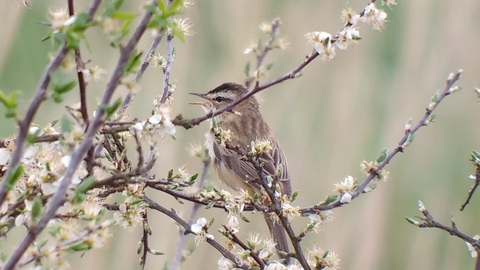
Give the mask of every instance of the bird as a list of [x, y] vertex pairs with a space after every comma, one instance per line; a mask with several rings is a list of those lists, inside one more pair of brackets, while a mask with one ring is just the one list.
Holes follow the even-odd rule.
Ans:
[[[277, 177], [281, 193], [291, 197], [292, 191], [286, 158], [274, 134], [260, 112], [260, 107], [256, 98], [252, 95], [235, 106], [232, 110], [228, 110], [221, 114], [215, 116], [211, 123], [210, 129], [206, 134], [206, 145], [213, 169], [222, 182], [231, 188], [238, 191], [242, 189], [252, 196], [256, 193], [261, 195], [260, 185], [254, 182], [261, 178], [256, 168], [252, 163], [241, 156], [235, 149], [229, 148], [216, 138], [216, 128], [229, 132], [229, 144], [244, 149], [250, 149], [252, 143], [269, 140], [272, 150], [262, 153], [259, 159], [263, 165], [262, 169], [265, 174]], [[223, 84], [204, 94], [198, 93], [189, 93], [206, 100], [199, 102], [191, 102], [191, 104], [200, 105], [206, 113], [223, 108], [247, 92], [247, 88], [241, 84], [229, 82]], [[286, 232], [279, 222], [272, 219], [269, 213], [264, 213], [264, 217], [281, 258], [288, 264], [289, 256], [284, 256], [279, 252], [289, 253], [289, 242]]]

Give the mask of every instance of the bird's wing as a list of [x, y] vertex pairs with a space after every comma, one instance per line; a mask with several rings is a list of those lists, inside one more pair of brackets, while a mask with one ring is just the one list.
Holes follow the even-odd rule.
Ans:
[[[214, 140], [213, 149], [216, 160], [222, 162], [225, 167], [235, 173], [240, 179], [247, 180], [249, 179], [254, 180], [259, 179], [259, 175], [254, 165], [250, 162], [242, 158], [237, 152], [222, 145], [216, 140]], [[260, 163], [263, 164], [264, 173], [268, 175], [277, 175], [277, 169], [281, 163], [282, 168], [277, 177], [282, 189], [282, 193], [290, 196], [292, 192], [291, 189], [287, 167], [285, 156], [278, 145], [274, 145], [273, 150], [262, 154], [259, 158]], [[222, 179], [226, 181], [228, 180]]]

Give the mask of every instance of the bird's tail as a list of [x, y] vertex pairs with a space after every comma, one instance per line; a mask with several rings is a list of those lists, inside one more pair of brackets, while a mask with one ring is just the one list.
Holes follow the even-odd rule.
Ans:
[[[268, 213], [264, 213], [264, 217], [265, 219], [273, 239], [276, 242], [277, 246], [277, 252], [282, 252], [289, 253], [289, 244], [288, 237], [285, 230], [284, 229], [277, 221], [271, 219], [270, 214]], [[280, 257], [285, 260], [285, 263], [289, 264], [290, 258], [287, 256], [283, 256], [279, 254]]]

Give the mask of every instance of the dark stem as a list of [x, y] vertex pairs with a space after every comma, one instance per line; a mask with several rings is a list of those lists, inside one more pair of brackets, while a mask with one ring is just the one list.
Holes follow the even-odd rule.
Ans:
[[470, 202], [471, 198], [472, 198], [474, 193], [480, 184], [480, 163], [476, 162], [478, 163], [475, 163], [476, 170], [475, 175], [475, 182], [474, 184], [468, 193], [468, 195], [466, 200], [461, 206], [460, 211], [463, 211], [465, 208]]

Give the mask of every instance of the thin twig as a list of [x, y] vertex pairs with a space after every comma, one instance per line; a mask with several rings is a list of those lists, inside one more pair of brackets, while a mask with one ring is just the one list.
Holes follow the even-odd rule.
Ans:
[[[462, 71], [460, 70], [446, 81], [446, 85], [443, 91], [439, 93], [434, 104], [426, 108], [426, 111], [423, 117], [419, 120], [415, 126], [405, 131], [405, 135], [401, 138], [394, 150], [388, 153], [386, 157], [374, 168], [369, 171], [367, 176], [357, 188], [351, 193], [352, 197], [352, 200], [361, 195], [365, 190], [365, 189], [372, 180], [376, 178], [383, 168], [399, 153], [403, 153], [408, 139], [422, 127], [427, 125], [428, 120], [433, 112], [443, 100], [447, 96], [451, 94], [450, 90], [454, 84], [458, 81], [461, 75]], [[330, 210], [345, 205], [339, 200], [342, 198], [339, 198], [333, 202], [326, 205], [318, 205], [306, 208], [302, 208], [300, 211], [304, 214], [311, 213], [316, 213], [320, 211]]]
[[466, 200], [461, 206], [460, 211], [463, 211], [465, 208], [470, 202], [471, 198], [472, 198], [475, 191], [479, 186], [480, 184], [480, 163], [476, 161], [475, 165], [476, 169], [475, 176], [474, 184], [468, 193], [467, 199]]
[[[64, 241], [50, 250], [51, 254], [55, 254], [55, 250], [60, 251], [57, 249], [61, 249], [80, 242], [83, 240], [92, 233], [94, 232], [105, 228], [103, 224], [98, 224], [93, 227], [87, 229], [80, 233], [75, 237]], [[35, 260], [40, 259], [42, 259], [38, 256], [31, 256], [18, 263], [18, 268], [21, 268], [25, 266]]]
[[[302, 247], [300, 243], [301, 239], [297, 237], [291, 225], [291, 223], [285, 215], [283, 215], [281, 203], [275, 194], [275, 190], [270, 187], [267, 180], [267, 176], [264, 171], [258, 159], [250, 156], [250, 161], [255, 167], [260, 178], [259, 184], [261, 185], [267, 194], [271, 202], [271, 206], [274, 213], [277, 215], [282, 226], [285, 230], [292, 244], [295, 251], [295, 256], [304, 270], [309, 270], [311, 269], [303, 252]], [[285, 259], [286, 263], [289, 263], [289, 256], [286, 256]]]
[[[178, 242], [176, 251], [174, 255], [172, 264], [171, 265], [170, 270], [176, 270], [179, 266], [182, 261], [182, 257], [184, 246], [185, 246], [186, 236], [184, 233], [181, 233], [179, 237], [179, 241]], [[206, 158], [203, 161], [203, 166], [200, 178], [198, 182], [197, 187], [202, 188], [205, 182], [207, 173], [210, 163], [210, 159]], [[193, 224], [194, 219], [199, 208], [200, 208], [201, 204], [196, 203], [192, 205], [192, 210], [191, 208], [190, 214], [187, 220], [188, 224]]]
[[[83, 71], [85, 68], [85, 64], [82, 59], [80, 51], [78, 48], [74, 50], [77, 74], [77, 79], [79, 84], [80, 100], [80, 111], [85, 125], [88, 125], [88, 112], [86, 98], [86, 82], [84, 76]], [[74, 5], [73, 0], [68, 0], [68, 11], [70, 16], [74, 16]]]
[[[161, 33], [155, 36], [154, 40], [153, 40], [148, 52], [145, 56], [138, 72], [136, 76], [135, 77], [135, 82], [139, 82], [150, 63], [149, 60], [151, 56], [155, 53], [155, 51], [163, 37], [164, 36], [164, 32]], [[133, 95], [132, 92], [128, 92], [121, 106], [117, 112], [118, 115], [122, 114], [130, 104], [132, 99], [133, 99]]]
[[[116, 126], [115, 126], [108, 128], [102, 128], [99, 132], [102, 134], [113, 134], [123, 132], [130, 132], [130, 128], [133, 124], [134, 123], [127, 122], [125, 123], [120, 123]], [[35, 141], [35, 143], [39, 143], [52, 142], [58, 141], [63, 138], [62, 137], [62, 136], [59, 132], [58, 134], [53, 134], [38, 136]], [[12, 141], [11, 137], [6, 139], [4, 139], [0, 140], [0, 148], [7, 148]], [[110, 125], [114, 125], [111, 122]]]
[[[434, 219], [427, 209], [422, 204], [420, 208], [421, 214], [422, 212], [423, 217], [419, 217], [420, 221], [411, 218], [407, 218], [408, 222], [420, 228], [437, 228], [450, 234], [451, 235], [456, 237], [470, 244], [474, 248], [477, 253], [477, 255], [480, 250], [480, 242], [476, 239], [458, 230], [458, 228], [452, 218], [450, 227], [443, 224]], [[478, 266], [478, 259], [475, 265], [476, 270]]]
[[[145, 195], [143, 198], [150, 208], [156, 210], [166, 215], [170, 218], [176, 222], [185, 229], [186, 234], [192, 233], [190, 228], [190, 224], [189, 224], [179, 216], [173, 209], [169, 210], [154, 201]], [[226, 258], [235, 264], [236, 267], [243, 269], [251, 269], [245, 264], [241, 264], [240, 260], [231, 252], [225, 248], [219, 243], [213, 239], [207, 238], [205, 241], [218, 251]]]
[[[279, 18], [275, 18], [277, 19], [274, 19], [271, 25], [271, 29], [269, 37], [265, 45], [260, 53], [257, 53], [256, 66], [256, 70], [255, 79], [254, 77], [256, 88], [259, 85], [258, 74], [265, 58], [268, 52], [272, 50], [272, 45], [276, 38], [277, 37], [279, 28], [281, 23]], [[246, 87], [249, 88], [252, 81], [250, 75], [246, 75], [250, 77], [247, 80]]]
[[255, 94], [265, 89], [282, 82], [286, 80], [295, 78], [304, 68], [318, 56], [318, 52], [314, 52], [308, 57], [301, 64], [291, 71], [284, 75], [268, 83], [256, 86], [251, 90], [241, 96], [226, 106], [222, 108], [206, 114], [202, 116], [195, 118], [189, 120], [183, 119], [182, 115], [177, 115], [175, 119], [171, 122], [176, 125], [184, 127], [185, 129], [189, 129], [199, 124], [204, 121], [222, 113], [228, 111], [232, 111], [234, 107], [243, 101]]
[[[228, 111], [232, 111], [234, 107], [243, 101], [255, 94], [261, 91], [287, 80], [297, 78], [302, 70], [316, 58], [320, 55], [315, 51], [314, 51], [301, 63], [295, 68], [282, 76], [275, 79], [267, 83], [261, 84], [258, 81], [255, 85], [254, 88], [249, 91], [236, 99], [226, 106], [222, 108], [206, 114], [202, 116], [188, 120], [184, 119], [181, 114], [177, 115], [175, 119], [172, 122], [176, 125], [182, 126], [186, 129], [189, 129], [212, 117]], [[334, 44], [339, 38], [342, 31], [347, 27], [351, 26], [351, 22], [346, 22], [340, 31], [332, 38], [331, 43]], [[361, 16], [363, 16], [365, 9], [363, 9], [360, 13]], [[369, 3], [375, 3], [377, 0], [370, 0]]]
[[142, 270], [144, 270], [146, 265], [147, 255], [147, 254], [151, 252], [149, 245], [148, 239], [149, 235], [149, 231], [150, 229], [148, 223], [148, 216], [146, 211], [142, 214], [143, 222], [143, 230], [141, 242], [143, 246], [142, 257], [141, 255], [140, 264], [142, 266]]
[[163, 68], [164, 77], [163, 88], [163, 92], [161, 97], [160, 104], [165, 104], [170, 93], [169, 88], [169, 83], [171, 68], [173, 57], [173, 50], [172, 43], [173, 37], [172, 33], [167, 35], [166, 46], [167, 51], [166, 58], [166, 64], [164, 70]]
[[239, 239], [237, 235], [233, 233], [229, 232], [230, 230], [227, 226], [223, 225], [224, 228], [226, 232], [230, 236], [232, 241], [240, 246], [242, 249], [250, 251], [249, 256], [251, 256], [258, 264], [263, 270], [265, 266], [266, 266], [264, 261], [258, 256], [258, 252], [256, 252], [248, 247], [241, 239]]

